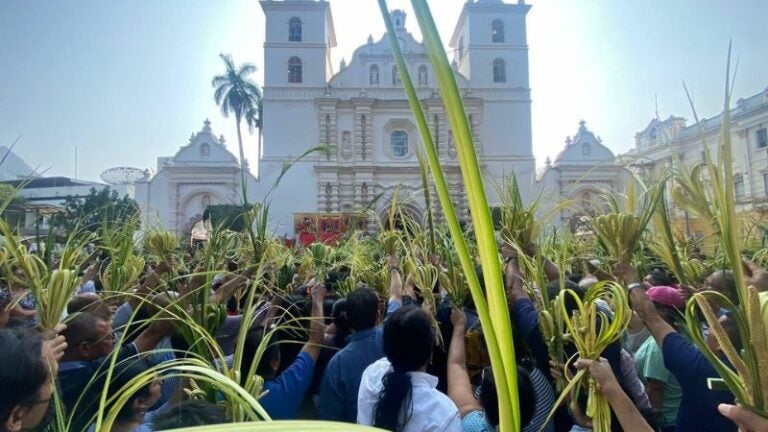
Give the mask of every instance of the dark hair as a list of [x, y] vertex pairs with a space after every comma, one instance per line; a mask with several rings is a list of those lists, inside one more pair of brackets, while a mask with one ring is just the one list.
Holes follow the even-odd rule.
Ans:
[[83, 294], [73, 296], [67, 304], [66, 309], [68, 315], [72, 315], [78, 312], [85, 310], [94, 303], [99, 301], [90, 296]]
[[207, 401], [201, 400], [186, 400], [168, 409], [154, 418], [152, 422], [153, 430], [167, 430], [207, 425], [222, 424], [227, 422], [225, 411], [221, 408]]
[[737, 352], [740, 352], [743, 347], [743, 343], [741, 337], [738, 326], [734, 318], [730, 314], [726, 314], [726, 319], [719, 321], [724, 330], [729, 340], [730, 340]]
[[737, 292], [736, 284], [733, 272], [730, 270], [720, 270], [713, 273], [712, 276], [716, 277], [718, 283], [713, 286], [714, 289], [720, 292], [728, 298], [736, 307], [739, 303], [739, 298]]
[[[529, 371], [523, 367], [518, 365], [517, 368], [517, 383], [520, 407], [521, 423], [521, 428], [527, 427], [532, 421], [536, 406], [536, 397], [531, 377]], [[483, 370], [482, 379], [479, 389], [479, 402], [483, 408], [486, 419], [491, 426], [497, 427], [500, 421], [498, 405], [498, 396], [491, 367], [487, 367]]]
[[332, 307], [330, 316], [331, 316], [335, 325], [336, 332], [335, 333], [333, 342], [335, 347], [340, 348], [344, 346], [346, 338], [351, 332], [350, 325], [348, 319], [348, 313], [347, 298], [342, 298], [335, 301]]
[[279, 345], [271, 341], [264, 351], [262, 356], [258, 364], [252, 366], [253, 361], [265, 335], [265, 329], [259, 326], [247, 330], [242, 359], [242, 363], [245, 368], [246, 373], [242, 373], [241, 379], [244, 384], [249, 376], [256, 374], [266, 378], [272, 373], [271, 368], [271, 363], [275, 360], [280, 360], [280, 350]]
[[654, 269], [650, 271], [646, 277], [650, 277], [652, 279], [655, 286], [671, 286], [675, 284], [675, 280], [673, 278], [670, 274], [663, 270], [658, 268], [654, 268]]
[[95, 328], [99, 321], [107, 321], [95, 313], [83, 311], [75, 314], [73, 318], [67, 321], [67, 328], [61, 333], [66, 339], [68, 346], [67, 350], [73, 349], [86, 340], [95, 336]]
[[653, 303], [657, 311], [664, 321], [670, 325], [675, 328], [680, 328], [680, 326], [684, 325], [684, 310], [679, 309], [676, 307], [654, 302]]
[[67, 315], [73, 315], [79, 312], [91, 312], [104, 319], [109, 320], [109, 316], [104, 313], [104, 302], [98, 294], [92, 293], [93, 294], [85, 293], [73, 297], [67, 304]]
[[393, 431], [400, 431], [410, 419], [410, 413], [412, 409], [412, 384], [408, 372], [417, 371], [427, 364], [431, 356], [434, 337], [431, 320], [427, 313], [417, 307], [411, 305], [400, 308], [396, 311], [386, 320], [383, 331], [383, 350], [392, 367], [392, 371], [388, 372], [382, 379], [383, 386], [374, 409], [374, 426]]
[[[572, 290], [576, 292], [580, 298], [584, 298], [583, 297], [586, 291], [581, 287], [580, 287], [578, 283], [568, 279], [565, 279], [562, 289], [568, 289]], [[559, 294], [561, 290], [560, 280], [550, 281], [547, 285], [547, 290], [549, 299], [551, 300]]]
[[369, 288], [365, 287], [358, 287], [347, 296], [347, 317], [350, 328], [356, 331], [361, 331], [373, 328], [376, 324], [379, 301], [375, 292]]
[[24, 328], [5, 328], [0, 330], [0, 388], [4, 389], [0, 394], [0, 422], [5, 422], [13, 409], [17, 406], [33, 404], [38, 401], [40, 391], [47, 381], [49, 374], [49, 370], [42, 356], [42, 338], [37, 332]]
[[[563, 290], [571, 290], [582, 300], [586, 294], [587, 290], [578, 284], [568, 280], [567, 279]], [[577, 308], [577, 301], [570, 295], [566, 295], [564, 298], [564, 305], [570, 316]], [[547, 286], [547, 288], [550, 299], [554, 298], [554, 296], [561, 292], [559, 282], [557, 281], [552, 281]]]
[[[144, 373], [149, 369], [149, 365], [142, 359], [127, 359], [116, 363], [109, 384], [109, 395], [113, 396], [119, 392], [122, 388], [126, 387], [131, 380]], [[140, 397], [145, 397], [149, 395], [149, 389], [151, 384], [147, 384], [132, 394], [120, 410], [116, 417], [116, 422], [123, 422], [130, 421], [133, 417], [133, 409], [132, 405], [134, 400]], [[106, 380], [107, 371], [101, 373], [101, 380]], [[110, 407], [105, 410], [112, 409]]]

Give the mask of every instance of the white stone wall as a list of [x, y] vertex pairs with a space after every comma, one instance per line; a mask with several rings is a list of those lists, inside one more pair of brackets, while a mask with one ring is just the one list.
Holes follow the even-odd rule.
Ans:
[[[326, 66], [312, 59], [328, 56], [334, 43], [329, 9], [317, 2], [297, 1], [262, 1], [267, 20], [264, 96], [264, 157], [260, 162], [259, 196], [263, 197], [281, 171], [282, 166], [313, 146], [330, 143], [336, 147], [330, 158], [311, 157], [291, 168], [271, 199], [272, 224], [278, 233], [293, 236], [293, 213], [360, 210], [379, 193], [390, 194], [398, 189], [414, 194], [413, 212], [424, 214], [424, 204], [420, 194], [421, 184], [415, 150], [423, 146], [402, 86], [392, 80], [394, 64], [387, 35], [369, 40], [358, 48], [345, 67], [326, 80], [317, 80]], [[523, 183], [532, 183], [534, 171], [531, 140], [530, 96], [525, 25], [526, 5], [490, 5], [480, 2], [465, 7], [456, 29], [465, 33], [466, 59], [461, 62], [456, 77], [465, 97], [465, 105], [473, 126], [475, 145], [486, 179], [485, 183], [491, 205], [499, 204], [495, 186], [513, 171]], [[395, 31], [405, 56], [412, 79], [426, 108], [430, 132], [435, 140], [460, 214], [466, 216], [465, 192], [456, 161], [456, 150], [424, 47], [403, 25]], [[287, 59], [294, 55], [302, 57], [304, 83], [287, 83]], [[390, 146], [391, 132], [400, 130], [408, 134], [408, 154], [404, 157], [395, 157]], [[305, 39], [300, 43], [288, 42], [288, 20], [294, 16], [300, 17], [305, 27]], [[490, 44], [490, 23], [497, 16], [505, 21], [505, 44]], [[493, 84], [493, 58], [502, 57], [507, 61], [507, 82]], [[378, 81], [371, 81], [371, 65], [378, 66]], [[384, 213], [387, 197], [375, 209]], [[324, 28], [327, 34], [310, 33]], [[420, 74], [420, 68], [426, 68], [426, 74]]]

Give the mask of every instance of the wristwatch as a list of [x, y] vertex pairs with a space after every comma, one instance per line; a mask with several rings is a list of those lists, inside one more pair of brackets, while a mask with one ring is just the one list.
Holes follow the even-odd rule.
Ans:
[[641, 288], [643, 285], [640, 283], [634, 282], [636, 283], [632, 283], [627, 286], [627, 291], [630, 291], [636, 288]]

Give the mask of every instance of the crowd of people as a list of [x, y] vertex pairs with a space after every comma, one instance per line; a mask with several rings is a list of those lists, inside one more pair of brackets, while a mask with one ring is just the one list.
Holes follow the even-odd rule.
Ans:
[[[290, 291], [272, 295], [254, 303], [255, 315], [243, 333], [242, 293], [255, 286], [252, 269], [224, 268], [205, 289], [211, 303], [226, 305], [228, 313], [217, 327], [216, 340], [230, 368], [237, 345], [242, 345], [241, 385], [257, 374], [263, 381], [258, 401], [272, 420], [310, 419], [367, 425], [398, 432], [437, 431], [485, 432], [498, 430], [500, 414], [494, 377], [481, 323], [469, 294], [461, 307], [452, 304], [437, 287], [437, 302], [425, 302], [396, 255], [386, 258], [389, 275], [388, 298], [382, 298], [381, 291], [361, 284], [343, 297], [336, 292], [337, 274], [295, 282]], [[70, 300], [60, 326], [39, 332], [35, 319], [35, 299], [9, 279], [0, 293], [0, 430], [95, 430], [97, 419], [116, 403], [123, 403], [112, 424], [112, 431], [150, 431], [231, 422], [223, 405], [191, 395], [191, 381], [163, 372], [137, 385], [135, 378], [156, 366], [184, 356], [190, 348], [173, 319], [161, 318], [162, 311], [177, 295], [164, 282], [174, 271], [173, 259], [148, 267], [132, 296], [111, 296], [101, 290], [97, 262], [84, 272], [81, 289]], [[583, 297], [591, 286], [606, 278], [621, 281], [628, 293], [634, 317], [622, 336], [595, 359], [555, 359], [540, 331], [538, 312], [516, 254], [506, 249], [499, 252], [503, 260], [504, 283], [514, 334], [521, 430], [525, 432], [592, 431], [584, 395], [574, 391], [559, 408], [554, 405], [559, 395], [556, 383], [580, 370], [586, 370], [597, 389], [610, 402], [613, 430], [638, 431], [768, 431], [768, 420], [736, 404], [731, 392], [707, 385], [719, 374], [683, 329], [682, 312], [693, 287], [679, 286], [671, 275], [658, 268], [643, 276], [630, 264], [615, 264], [611, 275], [596, 268], [591, 273], [562, 275], [550, 264], [546, 289], [553, 295], [566, 288]], [[737, 300], [732, 272], [720, 269], [695, 288], [713, 290]], [[737, 350], [743, 342], [729, 310], [715, 304], [721, 325]], [[751, 262], [745, 262], [750, 284], [768, 291], [768, 272]], [[715, 353], [719, 351], [719, 342], [702, 321], [701, 329]], [[131, 384], [134, 388], [120, 401], [110, 397]], [[611, 319], [611, 304], [600, 305], [602, 319]], [[575, 348], [565, 341], [566, 358], [574, 357]], [[482, 285], [482, 269], [476, 269]]]

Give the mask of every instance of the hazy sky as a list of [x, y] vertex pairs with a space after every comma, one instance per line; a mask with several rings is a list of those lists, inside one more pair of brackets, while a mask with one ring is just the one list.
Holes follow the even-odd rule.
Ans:
[[[212, 100], [211, 77], [222, 70], [219, 52], [231, 53], [237, 61], [263, 65], [264, 18], [257, 0], [66, 0], [2, 0], [0, 4], [0, 145], [8, 145], [22, 133], [16, 152], [34, 167], [48, 168], [48, 175], [74, 175], [74, 147], [78, 146], [79, 177], [96, 181], [102, 169], [118, 165], [155, 168], [157, 156], [172, 156], [209, 117], [215, 133], [226, 135], [230, 149], [236, 149], [233, 119], [224, 119]], [[733, 39], [735, 54], [740, 61], [734, 98], [750, 96], [768, 87], [768, 35], [765, 24], [768, 0], [529, 0], [528, 30], [533, 112], [533, 146], [538, 166], [561, 150], [566, 136], [575, 134], [580, 118], [615, 152], [623, 152], [632, 147], [634, 134], [645, 127], [654, 114], [654, 95], [658, 95], [659, 116], [674, 114], [691, 118], [681, 83], [684, 78], [693, 92], [699, 114], [710, 118], [721, 108], [727, 40]], [[384, 30], [375, 0], [331, 0], [339, 46], [332, 52], [336, 69], [342, 57], [349, 60], [354, 49], [365, 42], [369, 32], [378, 40]], [[464, 0], [432, 0], [433, 12], [446, 44]], [[407, 0], [389, 0], [390, 8], [411, 9]], [[246, 137], [251, 160], [255, 160], [255, 137]], [[413, 13], [409, 13], [408, 28], [420, 39]], [[261, 82], [261, 69], [255, 79]]]

